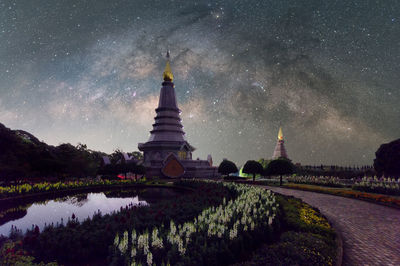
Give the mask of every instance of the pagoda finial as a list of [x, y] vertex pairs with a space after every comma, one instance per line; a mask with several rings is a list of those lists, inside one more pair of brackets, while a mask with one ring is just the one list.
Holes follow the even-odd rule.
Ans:
[[168, 81], [172, 82], [173, 80], [173, 75], [170, 65], [170, 53], [168, 49], [166, 56], [167, 60], [165, 68], [163, 73], [163, 77], [164, 81]]
[[283, 136], [282, 129], [280, 126], [278, 136], [278, 140], [283, 140]]

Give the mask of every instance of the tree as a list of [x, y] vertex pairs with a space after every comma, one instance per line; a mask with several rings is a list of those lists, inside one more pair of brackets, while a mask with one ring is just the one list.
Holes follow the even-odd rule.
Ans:
[[259, 162], [252, 160], [250, 160], [246, 162], [243, 168], [243, 172], [248, 174], [252, 174], [253, 176], [253, 181], [255, 181], [255, 175], [258, 174], [262, 174], [264, 171], [263, 167]]
[[143, 160], [143, 155], [142, 153], [138, 151], [133, 151], [135, 152], [128, 153], [128, 155], [133, 157], [134, 159], [139, 160]]
[[120, 149], [115, 149], [113, 153], [110, 156], [110, 160], [112, 164], [116, 164], [121, 163], [125, 161], [123, 154], [123, 151]]
[[290, 162], [292, 161], [282, 158], [281, 158], [271, 161], [266, 169], [266, 175], [279, 175], [280, 177], [280, 186], [282, 186], [282, 175], [292, 174], [294, 171], [294, 165]]
[[232, 162], [228, 160], [223, 160], [219, 166], [218, 169], [218, 173], [221, 173], [223, 175], [229, 176], [229, 174], [238, 172], [238, 169], [236, 165]]
[[141, 164], [137, 165], [136, 164], [135, 171], [135, 179], [137, 179], [137, 175], [144, 175], [146, 174], [146, 170], [145, 166], [144, 166]]
[[395, 140], [389, 143], [383, 144], [379, 147], [375, 154], [376, 158], [374, 160], [374, 167], [378, 175], [382, 175], [394, 177], [400, 177], [400, 139]]

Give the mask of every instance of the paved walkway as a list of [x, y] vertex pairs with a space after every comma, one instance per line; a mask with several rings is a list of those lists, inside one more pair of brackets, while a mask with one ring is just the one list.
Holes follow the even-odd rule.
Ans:
[[341, 234], [343, 239], [343, 265], [400, 265], [400, 210], [359, 200], [318, 193], [273, 187], [267, 188], [282, 194], [291, 195], [300, 198], [309, 204], [319, 209], [328, 219]]

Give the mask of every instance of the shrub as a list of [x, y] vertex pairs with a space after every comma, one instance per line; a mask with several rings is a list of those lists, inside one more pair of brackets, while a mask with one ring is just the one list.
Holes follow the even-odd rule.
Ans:
[[306, 266], [311, 265], [333, 265], [333, 261], [336, 250], [334, 243], [317, 234], [290, 231], [282, 234], [280, 241], [274, 245], [265, 246], [254, 254], [253, 258], [249, 261], [245, 262], [239, 265], [283, 265], [302, 265]]
[[280, 224], [276, 222], [277, 208], [278, 206], [272, 193], [261, 188], [228, 183], [223, 185], [230, 190], [236, 191], [237, 197], [228, 201], [224, 198], [222, 204], [217, 207], [209, 207], [196, 217], [190, 221], [178, 224], [172, 220], [165, 226], [149, 227], [143, 231], [135, 227], [130, 231], [126, 231], [122, 234], [117, 234], [114, 240], [113, 263], [117, 264], [121, 262], [125, 264], [149, 264], [155, 263], [159, 265], [166, 262], [176, 265], [191, 265], [195, 264], [208, 265], [226, 265], [238, 260], [241, 254], [271, 240], [274, 230]]
[[277, 198], [280, 208], [280, 216], [283, 232], [278, 242], [270, 245], [265, 245], [254, 252], [250, 260], [235, 265], [329, 265], [333, 265], [333, 262], [336, 257], [336, 236], [334, 231], [330, 226], [327, 220], [315, 209], [296, 198], [278, 195]]
[[396, 177], [400, 177], [400, 163], [399, 165], [400, 157], [400, 139], [385, 144], [382, 144], [376, 152], [376, 157], [374, 160], [374, 167], [378, 174], [378, 175], [382, 175]]
[[221, 205], [224, 197], [228, 202], [237, 194], [221, 184], [189, 181], [178, 181], [176, 184], [180, 186], [184, 186], [197, 189], [191, 193], [187, 193], [181, 196], [169, 200], [161, 201], [144, 207], [127, 206], [119, 211], [111, 214], [104, 215], [97, 213], [91, 218], [80, 223], [74, 219], [57, 226], [47, 226], [42, 232], [28, 231], [23, 238], [23, 245], [26, 250], [32, 253], [34, 257], [41, 261], [51, 261], [56, 260], [61, 263], [65, 263], [70, 264], [90, 262], [91, 260], [106, 259], [107, 254], [116, 234], [121, 234], [125, 231], [135, 228], [138, 232], [142, 232], [147, 228], [160, 227], [167, 224], [172, 219], [178, 224], [182, 224], [193, 219], [201, 213], [206, 208]]
[[253, 176], [253, 181], [255, 181], [255, 178], [256, 174], [263, 174], [264, 170], [262, 165], [258, 162], [251, 160], [250, 160], [246, 162], [243, 168], [243, 172], [248, 174], [252, 174]]
[[221, 173], [223, 175], [229, 175], [229, 174], [238, 172], [238, 169], [236, 165], [232, 162], [227, 160], [223, 160], [219, 166], [218, 169], [218, 173]]

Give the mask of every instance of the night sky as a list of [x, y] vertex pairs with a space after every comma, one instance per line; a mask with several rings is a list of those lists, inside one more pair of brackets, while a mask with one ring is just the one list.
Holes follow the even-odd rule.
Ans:
[[147, 141], [155, 114], [165, 61], [165, 53], [169, 48], [177, 97], [188, 142], [197, 148], [193, 157], [205, 158], [210, 152], [217, 163], [223, 158], [231, 159], [240, 165], [249, 159], [270, 158], [276, 143], [279, 126], [283, 128], [288, 154], [293, 161], [305, 164], [330, 164], [353, 165], [371, 164], [379, 144], [400, 138], [400, 0], [356, 0], [352, 1], [316, 0], [291, 1], [287, 0], [167, 1], [136, 0], [116, 1], [104, 0], [88, 1], [56, 0], [0, 1], [0, 122], [11, 128], [26, 130], [47, 143], [54, 145], [62, 143], [86, 143], [90, 149], [111, 152], [117, 148], [127, 151], [137, 150], [137, 143]]

